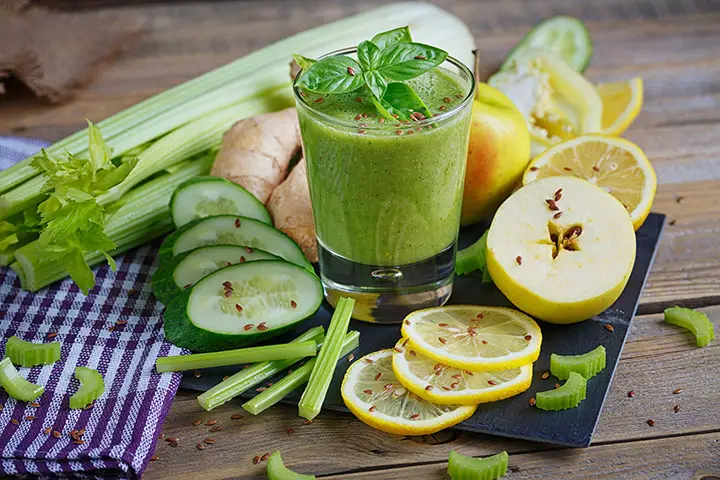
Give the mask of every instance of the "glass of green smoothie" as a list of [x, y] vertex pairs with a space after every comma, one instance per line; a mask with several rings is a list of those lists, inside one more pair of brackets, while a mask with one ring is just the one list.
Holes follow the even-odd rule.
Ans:
[[295, 79], [294, 89], [301, 131], [317, 237], [321, 276], [328, 301], [333, 305], [341, 295], [356, 298], [355, 318], [375, 322], [400, 322], [410, 311], [445, 304], [451, 293], [471, 117], [474, 77], [465, 65], [436, 48], [411, 42], [407, 27], [383, 33], [357, 47], [333, 52], [315, 61], [296, 56], [303, 68]]

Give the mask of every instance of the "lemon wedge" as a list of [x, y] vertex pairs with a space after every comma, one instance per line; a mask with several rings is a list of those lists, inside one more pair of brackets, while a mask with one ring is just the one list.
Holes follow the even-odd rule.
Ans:
[[657, 177], [650, 162], [642, 150], [635, 144], [622, 138], [600, 135], [586, 135], [562, 143], [549, 149], [534, 159], [527, 169], [523, 177], [523, 186], [540, 178], [559, 176], [569, 176], [582, 178], [608, 192], [620, 201], [629, 213], [635, 230], [640, 227], [650, 212], [657, 188]]
[[542, 339], [541, 331], [535, 321], [521, 312], [508, 308], [465, 305], [455, 305], [425, 309], [414, 312], [405, 318], [402, 327], [402, 335], [410, 340], [408, 345], [415, 351], [445, 365], [471, 371], [495, 371], [517, 368], [533, 362], [538, 358]]
[[392, 365], [393, 349], [386, 349], [371, 353], [355, 361], [346, 372], [341, 389], [341, 393], [345, 404], [356, 417], [371, 427], [388, 433], [402, 435], [422, 435], [431, 434], [459, 423], [472, 416], [478, 405], [437, 405], [421, 398], [404, 387], [394, 375]]
[[643, 80], [639, 76], [630, 80], [610, 83], [598, 84], [596, 88], [602, 102], [602, 133], [609, 135], [620, 135], [628, 128], [638, 115], [643, 105]]
[[409, 339], [401, 339], [393, 350], [393, 371], [403, 386], [420, 397], [437, 404], [463, 404], [468, 405], [491, 402], [511, 397], [527, 390], [530, 386], [532, 378], [532, 365], [528, 364], [518, 368], [493, 372], [474, 372], [447, 366], [415, 351], [408, 345]]

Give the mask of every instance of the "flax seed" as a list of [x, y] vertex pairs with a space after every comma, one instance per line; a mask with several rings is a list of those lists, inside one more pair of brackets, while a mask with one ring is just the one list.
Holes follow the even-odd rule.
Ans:
[[406, 319], [404, 322], [406, 326], [407, 325], [410, 326], [411, 324], [411, 322], [410, 321]]
[[682, 388], [678, 388], [672, 391], [673, 394], [678, 394], [684, 391], [683, 390]]
[[426, 60], [426, 57], [421, 55], [418, 55], [414, 57], [415, 59], [422, 60]]
[[193, 421], [192, 425], [195, 426], [200, 426], [198, 425], [202, 424], [202, 419], [195, 419], [197, 420]]
[[260, 331], [264, 331], [268, 330], [268, 328], [265, 323], [266, 322], [261, 322], [263, 323], [258, 324], [257, 329]]
[[234, 224], [236, 228], [240, 228], [241, 226], [241, 220], [238, 218], [236, 218], [234, 222]]
[[183, 289], [187, 289], [191, 287], [193, 285], [191, 284], [187, 284], [183, 286]]
[[545, 200], [547, 204], [549, 209], [552, 211], [557, 211], [560, 209], [559, 208], [556, 203], [555, 200], [551, 199], [547, 199]]
[[556, 202], [560, 200], [562, 197], [562, 188], [559, 188], [554, 194], [554, 199]]
[[108, 329], [108, 331], [112, 332], [115, 331], [116, 327], [113, 325], [114, 326], [110, 326]]
[[393, 347], [393, 350], [396, 352], [401, 353], [404, 351], [401, 348], [397, 347]]
[[180, 440], [176, 437], [168, 437], [164, 440], [167, 442], [177, 442]]
[[403, 131], [401, 130], [396, 130], [395, 132], [396, 136], [397, 134], [398, 136], [403, 134]]
[[569, 167], [564, 167], [563, 170], [570, 172], [573, 170]]
[[53, 338], [57, 336], [57, 332], [49, 332], [46, 337], [49, 338]]
[[363, 102], [361, 101], [363, 101], [361, 97], [356, 97], [355, 100], [356, 102], [361, 103]]
[[497, 384], [497, 382], [493, 380], [488, 380], [487, 383], [492, 386], [498, 385]]
[[372, 395], [373, 393], [374, 392], [370, 389], [365, 389], [364, 391], [363, 389], [363, 393], [367, 394], [368, 395]]
[[487, 345], [488, 343], [488, 341], [486, 340], [482, 340], [482, 344]]
[[473, 376], [473, 373], [472, 372], [468, 370], [464, 370], [464, 373], [470, 376]]
[[86, 442], [80, 439], [76, 439], [71, 442], [77, 445], [82, 445]]
[[592, 168], [595, 172], [599, 172], [600, 171], [599, 167], [595, 166], [592, 167]]
[[453, 100], [449, 97], [444, 97], [443, 100], [445, 103], [449, 103]]
[[243, 415], [239, 414], [233, 414], [230, 418], [233, 420], [238, 420], [244, 418]]
[[443, 385], [444, 386], [441, 386], [442, 389], [446, 391], [451, 391], [451, 388], [447, 387]]
[[675, 405], [673, 408], [674, 412], [677, 413], [680, 411], [680, 405]]
[[312, 420], [305, 419], [307, 420], [303, 420], [302, 424], [305, 425], [310, 425], [314, 423], [314, 421]]
[[244, 330], [247, 331], [251, 330], [254, 326], [253, 324], [245, 324], [243, 327]]
[[13, 418], [11, 418], [10, 422], [15, 425], [19, 425], [19, 421], [17, 419]]
[[159, 460], [160, 457], [157, 455], [155, 454], [154, 453], [150, 459], [150, 461], [155, 461]]
[[205, 444], [215, 444], [216, 442], [216, 440], [215, 439], [211, 437], [208, 437], [203, 440]]
[[543, 380], [545, 380], [549, 378], [550, 374], [550, 372], [548, 371], [546, 371], [542, 373], [541, 378]]
[[46, 427], [43, 431], [45, 435], [49, 435], [51, 433], [51, 429], [50, 427]]
[[349, 356], [348, 354], [347, 360], [348, 362], [352, 362], [355, 358], [355, 355], [354, 354], [350, 354]]
[[536, 404], [536, 399], [533, 397], [531, 397], [528, 401], [528, 402], [530, 406], [535, 406]]
[[535, 172], [533, 171], [537, 171], [539, 168], [534, 166], [532, 168], [531, 166], [529, 170]]
[[373, 406], [369, 407], [368, 411], [370, 412], [374, 412], [376, 410], [376, 406], [372, 405]]
[[652, 419], [648, 419], [647, 422], [648, 425], [652, 427], [655, 426], [655, 421]]
[[244, 263], [246, 262], [246, 258], [243, 256], [241, 256], [240, 259], [240, 263]]
[[562, 211], [559, 211], [553, 215], [553, 219], [557, 219], [561, 217], [563, 213]]
[[604, 327], [607, 331], [612, 332], [614, 332], [614, 326], [610, 324], [605, 324]]
[[197, 449], [200, 450], [204, 450], [206, 447], [202, 443], [198, 443], [196, 446]]
[[517, 256], [515, 260], [516, 260], [516, 262], [519, 266], [522, 265], [522, 256]]
[[243, 310], [242, 306], [238, 305], [240, 304], [235, 304], [235, 307], [238, 312], [242, 312]]
[[628, 398], [634, 398], [635, 396], [635, 392], [631, 390], [627, 394]]
[[208, 420], [205, 424], [207, 426], [212, 426], [217, 424], [217, 420], [213, 419], [212, 420]]
[[354, 76], [356, 75], [355, 71], [352, 67], [348, 66], [347, 69], [347, 71], [350, 76]]
[[410, 419], [416, 419], [420, 417], [420, 414], [415, 413], [410, 416]]
[[28, 421], [33, 421], [37, 418], [36, 417], [32, 415], [28, 415], [24, 418]]
[[417, 355], [415, 351], [413, 350], [409, 350], [409, 354], [414, 357]]
[[363, 360], [367, 363], [369, 364], [373, 363], [373, 360], [368, 358], [364, 358]]
[[291, 427], [290, 426], [287, 430], [287, 434], [290, 435], [294, 433], [294, 429]]
[[257, 464], [260, 463], [260, 456], [258, 455], [253, 458], [253, 464]]
[[433, 390], [433, 386], [431, 385], [427, 385], [425, 388], [426, 391], [431, 391]]
[[259, 387], [255, 389], [257, 393], [258, 392], [263, 392], [268, 389], [266, 388], [268, 387]]
[[193, 377], [197, 379], [201, 377], [201, 372], [200, 372], [196, 370], [196, 371], [193, 372]]
[[555, 383], [554, 387], [555, 389], [560, 388], [561, 385], [559, 383]]
[[389, 390], [393, 388], [393, 384], [391, 383], [387, 383], [389, 384], [385, 384], [384, 387], [385, 390]]
[[127, 320], [117, 320], [116, 323], [116, 325], [121, 326], [127, 324]]
[[375, 377], [375, 381], [377, 381], [381, 378], [382, 374], [380, 371]]
[[320, 97], [318, 98], [317, 98], [312, 102], [318, 104], [323, 102], [324, 100], [324, 98]]
[[454, 382], [450, 385], [451, 389], [455, 389], [459, 386], [459, 382]]
[[54, 438], [59, 438], [61, 437], [61, 433], [59, 431], [55, 430], [52, 434]]
[[253, 253], [253, 249], [250, 247], [249, 246], [245, 246], [244, 248], [247, 253]]
[[442, 337], [438, 337], [438, 341], [442, 344], [446, 344], [447, 342], [447, 340], [446, 339]]
[[531, 341], [532, 339], [532, 335], [525, 335], [524, 338], [527, 341]]
[[267, 452], [261, 456], [261, 461], [265, 461], [269, 458], [270, 452]]
[[213, 426], [209, 431], [212, 433], [214, 433], [222, 431], [224, 428], [224, 427], [220, 425], [215, 425], [217, 426]]
[[230, 288], [229, 290], [225, 290], [224, 295], [227, 298], [231, 297], [233, 292]]

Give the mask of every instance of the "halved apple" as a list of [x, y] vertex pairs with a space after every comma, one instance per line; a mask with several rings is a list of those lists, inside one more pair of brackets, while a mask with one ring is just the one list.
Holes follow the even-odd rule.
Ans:
[[510, 301], [520, 309], [537, 318], [552, 323], [575, 323], [597, 315], [612, 305], [624, 289], [633, 267], [636, 253], [635, 233], [629, 215], [621, 203], [608, 193], [583, 179], [560, 176], [541, 179], [520, 188], [500, 206], [492, 222], [487, 239], [487, 263], [489, 272], [494, 282]]

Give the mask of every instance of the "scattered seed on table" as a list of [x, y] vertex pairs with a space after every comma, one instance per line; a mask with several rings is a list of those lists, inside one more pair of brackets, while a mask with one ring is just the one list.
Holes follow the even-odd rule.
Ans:
[[204, 450], [205, 448], [205, 447], [202, 443], [198, 443], [196, 446], [197, 449], [200, 450]]
[[[36, 407], [34, 408], [40, 407], [40, 404], [37, 402], [32, 402], [28, 404], [32, 407]], [[0, 406], [1, 408], [1, 404]]]
[[292, 427], [289, 427], [287, 430], [287, 434], [289, 435], [293, 434], [294, 430]]
[[86, 443], [81, 439], [76, 439], [71, 442], [77, 445], [82, 445]]
[[531, 397], [528, 401], [528, 402], [530, 406], [535, 406], [536, 404], [536, 399], [533, 397]]
[[46, 337], [49, 338], [53, 338], [57, 336], [57, 332], [49, 332]]
[[238, 420], [244, 418], [243, 415], [239, 414], [233, 414], [230, 418], [233, 420]]
[[207, 426], [212, 426], [216, 424], [217, 424], [217, 420], [213, 419], [212, 420], [208, 420], [205, 424]]
[[50, 427], [46, 427], [43, 432], [44, 432], [45, 435], [49, 435], [51, 433], [51, 429]]
[[155, 461], [159, 460], [160, 457], [157, 455], [155, 454], [154, 453], [150, 459], [150, 461]]
[[627, 394], [627, 396], [630, 398], [634, 398], [635, 396], [635, 392], [631, 390], [631, 392], [630, 390]]
[[348, 363], [349, 362], [351, 362], [355, 359], [355, 355], [354, 354], [350, 354], [347, 358]]
[[612, 332], [614, 332], [614, 326], [610, 324], [605, 324], [604, 327], [607, 331]]
[[213, 433], [222, 431], [224, 428], [224, 427], [220, 425], [216, 425], [211, 428], [210, 431], [211, 432]]
[[548, 371], [546, 371], [542, 373], [541, 378], [543, 380], [545, 380], [549, 378], [550, 374], [550, 372]]
[[647, 422], [648, 425], [652, 427], [653, 426], [655, 426], [655, 421], [652, 419], [648, 419]]
[[256, 392], [263, 392], [268, 389], [266, 388], [268, 387], [258, 387], [257, 389], [256, 387]]
[[162, 440], [165, 436], [164, 432], [163, 434], [162, 432], [158, 437], [159, 440]]
[[27, 415], [25, 418], [26, 420], [31, 421], [35, 420], [36, 418], [36, 416], [32, 415]]
[[112, 327], [111, 325], [108, 329], [108, 331], [112, 332], [115, 331], [116, 328], [114, 324]]
[[61, 437], [61, 433], [58, 431], [56, 430], [52, 432], [53, 437], [55, 438], [59, 438]]
[[215, 444], [216, 442], [215, 438], [209, 437], [202, 440], [207, 444]]
[[176, 437], [169, 437], [164, 440], [167, 442], [177, 442], [180, 440]]
[[221, 379], [224, 381], [228, 379], [230, 377], [226, 375], [227, 376], [225, 376]]
[[201, 377], [201, 372], [200, 372], [196, 370], [193, 373], [193, 377], [197, 379]]
[[14, 424], [15, 425], [19, 425], [19, 421], [17, 419], [13, 418], [11, 418], [10, 422]]
[[253, 464], [257, 464], [260, 463], [260, 456], [258, 455], [253, 458]]
[[677, 413], [680, 411], [680, 405], [675, 405], [673, 408], [674, 412]]
[[314, 421], [312, 420], [305, 419], [307, 420], [303, 420], [302, 424], [305, 425], [310, 425], [314, 423]]
[[117, 320], [116, 323], [116, 325], [121, 326], [127, 324], [127, 320]]
[[683, 390], [682, 388], [679, 388], [675, 389], [672, 393], [674, 394], [678, 394], [682, 392]]
[[198, 426], [202, 424], [202, 419], [199, 419], [199, 418], [192, 422], [193, 426]]
[[178, 442], [169, 442], [168, 445], [173, 448], [176, 448], [178, 446]]
[[554, 387], [555, 389], [560, 388], [560, 384], [559, 383], [555, 383]]
[[265, 461], [269, 458], [270, 452], [265, 452], [267, 453], [263, 454], [260, 460], [264, 462]]

